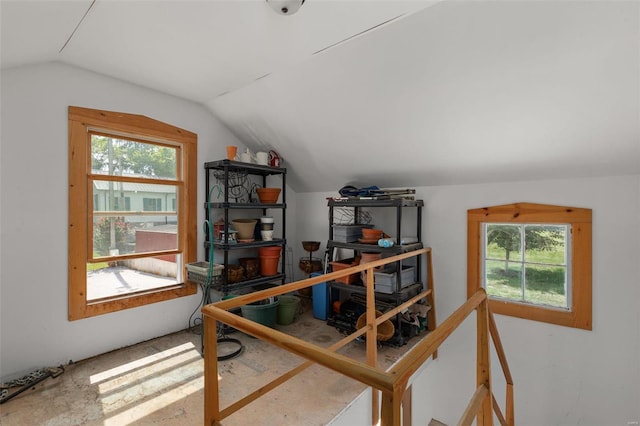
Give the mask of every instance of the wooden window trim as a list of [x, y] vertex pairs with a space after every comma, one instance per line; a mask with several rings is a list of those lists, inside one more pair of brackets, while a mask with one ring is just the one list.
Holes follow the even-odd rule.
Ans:
[[[182, 251], [183, 264], [195, 261], [197, 256], [197, 214], [196, 210], [197, 196], [197, 134], [144, 116], [70, 106], [68, 110], [69, 142], [69, 179], [68, 280], [68, 320], [76, 320], [194, 294], [198, 291], [196, 284], [186, 281], [170, 287], [97, 301], [87, 301], [86, 264], [89, 258], [87, 239], [89, 228], [87, 221], [87, 210], [92, 204], [88, 184], [91, 164], [88, 160], [88, 143], [89, 131], [97, 129], [150, 140], [169, 141], [179, 144], [182, 155], [178, 167], [183, 174], [183, 201], [178, 213], [179, 235], [184, 235], [184, 239], [178, 243]], [[182, 274], [186, 278], [186, 269]]]
[[588, 330], [592, 330], [592, 213], [591, 209], [528, 203], [511, 204], [467, 210], [467, 294], [470, 298], [482, 285], [482, 223], [533, 223], [537, 224], [550, 223], [566, 223], [571, 225], [571, 271], [572, 275], [571, 286], [571, 306], [569, 310], [551, 308], [495, 299], [490, 299], [490, 308], [495, 313]]

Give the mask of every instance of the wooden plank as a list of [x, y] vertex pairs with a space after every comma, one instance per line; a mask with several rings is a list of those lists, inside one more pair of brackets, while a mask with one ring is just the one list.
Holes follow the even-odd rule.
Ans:
[[548, 205], [529, 203], [515, 203], [513, 204], [501, 205], [468, 210], [468, 218], [481, 222], [533, 223], [542, 219], [548, 222], [564, 223], [569, 222], [582, 222], [591, 220], [591, 209], [563, 206]]
[[500, 362], [501, 367], [506, 380], [507, 384], [513, 384], [513, 380], [510, 371], [504, 350], [495, 321], [495, 319], [490, 309], [489, 310], [488, 314], [489, 324], [489, 329], [498, 358]]
[[482, 278], [481, 259], [481, 234], [481, 222], [472, 220], [468, 218], [467, 229], [467, 297], [471, 297], [477, 290], [482, 287], [481, 276]]
[[405, 391], [402, 401], [402, 426], [412, 426], [412, 386], [409, 386]]
[[480, 410], [487, 396], [489, 395], [489, 391], [486, 386], [480, 384], [474, 393], [459, 422], [458, 421], [458, 426], [467, 426], [471, 425], [476, 417], [476, 415]]
[[401, 408], [406, 382], [403, 382], [395, 388], [393, 393], [391, 394], [384, 392], [382, 396], [382, 412], [380, 422], [380, 426], [398, 426], [402, 425], [402, 413]]
[[[435, 295], [434, 292], [434, 279], [432, 257], [432, 253], [430, 249], [426, 254], [427, 272], [427, 289], [431, 292], [427, 297], [428, 302], [431, 308], [427, 315], [427, 326], [429, 331], [435, 330], [437, 326], [436, 317]], [[437, 359], [438, 355], [437, 348], [433, 354], [433, 359]]]
[[506, 389], [506, 421], [508, 426], [514, 426], [515, 424], [514, 404], [514, 400], [513, 385], [511, 384], [507, 384]]
[[[374, 271], [373, 267], [368, 267], [366, 275], [366, 330], [366, 354], [367, 364], [377, 370], [377, 331], [375, 299], [374, 282]], [[380, 411], [379, 406], [379, 391], [372, 387], [371, 390], [372, 396], [371, 400], [372, 424], [374, 426], [378, 424]]]
[[492, 404], [494, 412], [499, 421], [502, 426], [507, 426], [507, 424], [499, 405], [495, 397], [495, 395], [491, 394], [492, 400]]
[[477, 308], [477, 386], [484, 386], [488, 390], [487, 394], [483, 400], [477, 416], [477, 426], [491, 426], [493, 421], [491, 398], [491, 378], [489, 336], [488, 301], [486, 298]]
[[[572, 224], [572, 281], [573, 285], [572, 298], [572, 302], [573, 322], [571, 326], [587, 330], [592, 330], [592, 224], [589, 219], [589, 222]], [[576, 259], [580, 259], [578, 263]]]
[[68, 156], [69, 178], [69, 189], [68, 212], [69, 217], [68, 236], [69, 249], [68, 254], [68, 277], [69, 281], [68, 300], [68, 319], [72, 321], [85, 317], [86, 295], [86, 277], [87, 241], [88, 227], [86, 217], [86, 210], [77, 207], [77, 200], [87, 199], [86, 161], [82, 160], [87, 158], [87, 145], [86, 141], [87, 135], [85, 128], [81, 123], [69, 120], [69, 151]]
[[204, 337], [204, 345], [205, 349], [204, 358], [204, 425], [212, 425], [217, 423], [223, 418], [220, 416], [219, 393], [217, 351], [217, 323], [214, 318], [207, 317], [203, 317]]
[[69, 106], [69, 117], [84, 123], [89, 127], [93, 126], [101, 128], [106, 120], [114, 123], [109, 126], [109, 130], [115, 130], [130, 134], [167, 140], [169, 137], [173, 140], [185, 143], [192, 143], [197, 136], [196, 134], [187, 130], [144, 116], [140, 115], [84, 108], [73, 106]]

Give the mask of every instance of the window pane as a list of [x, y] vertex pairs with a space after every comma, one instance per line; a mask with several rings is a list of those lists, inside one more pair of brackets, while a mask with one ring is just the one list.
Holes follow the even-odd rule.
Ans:
[[132, 212], [151, 211], [156, 212], [163, 211], [176, 212], [176, 207], [177, 187], [173, 185], [154, 184], [117, 181], [93, 180], [94, 206], [94, 212], [105, 212], [109, 211], [128, 212]]
[[525, 261], [528, 262], [561, 265], [566, 265], [566, 250], [565, 250], [567, 234], [567, 225], [525, 225]]
[[149, 143], [114, 138], [92, 133], [91, 138], [92, 173], [116, 176], [130, 176], [153, 178], [176, 179], [177, 173], [176, 161], [178, 149]]
[[542, 304], [564, 308], [568, 308], [566, 292], [567, 285], [566, 280], [566, 267], [556, 267], [540, 265], [528, 265], [525, 271], [525, 297], [526, 301], [537, 304]]
[[522, 260], [521, 247], [521, 229], [519, 225], [496, 224], [486, 224], [486, 234], [485, 238], [486, 244], [486, 257], [489, 259]]
[[155, 289], [175, 285], [180, 282], [182, 278], [178, 277], [179, 269], [176, 262], [176, 256], [172, 256], [173, 260], [168, 259], [168, 255], [155, 257], [87, 264], [87, 301], [95, 300]]
[[489, 296], [521, 301], [522, 299], [521, 263], [517, 262], [512, 262], [492, 260], [485, 261], [485, 275], [486, 291]]
[[177, 219], [177, 215], [151, 216], [134, 215], [120, 216], [96, 216], [94, 217], [93, 234], [93, 258], [112, 256], [135, 253], [147, 253], [157, 251], [178, 249]]

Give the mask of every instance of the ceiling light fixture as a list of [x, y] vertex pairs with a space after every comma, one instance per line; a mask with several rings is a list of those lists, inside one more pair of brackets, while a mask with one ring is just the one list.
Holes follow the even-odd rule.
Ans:
[[267, 4], [277, 13], [283, 15], [292, 15], [296, 13], [300, 8], [304, 4], [305, 0], [266, 0]]

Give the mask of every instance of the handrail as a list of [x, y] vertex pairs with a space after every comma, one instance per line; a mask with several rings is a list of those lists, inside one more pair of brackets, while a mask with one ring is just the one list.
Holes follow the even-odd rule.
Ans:
[[[493, 318], [489, 311], [486, 293], [482, 289], [472, 296], [446, 320], [419, 342], [399, 361], [386, 372], [376, 368], [376, 347], [375, 340], [377, 325], [421, 299], [434, 296], [431, 288], [424, 291], [377, 318], [374, 314], [373, 271], [376, 267], [410, 257], [425, 254], [430, 267], [431, 249], [425, 248], [323, 275], [221, 301], [202, 308], [205, 333], [205, 425], [218, 424], [222, 420], [310, 366], [317, 363], [374, 388], [372, 395], [373, 423], [377, 422], [379, 413], [382, 425], [402, 425], [402, 402], [410, 378], [430, 356], [435, 356], [437, 349], [475, 309], [478, 314], [478, 356], [477, 391], [463, 417], [464, 421], [477, 415], [477, 425], [492, 425], [492, 404], [497, 407], [490, 389], [488, 335], [491, 334], [507, 379], [507, 425], [513, 426], [513, 384]], [[259, 300], [311, 286], [322, 282], [336, 279], [360, 271], [367, 271], [367, 325], [327, 348], [323, 348], [228, 312], [226, 310]], [[221, 410], [219, 404], [219, 399], [216, 330], [218, 320], [237, 329], [302, 357], [307, 360], [281, 376]], [[367, 364], [334, 352], [363, 334], [367, 334]], [[382, 391], [382, 411], [378, 411], [378, 391]], [[498, 418], [502, 420], [502, 415], [497, 408]]]
[[472, 296], [468, 300], [433, 331], [428, 334], [424, 339], [394, 365], [389, 372], [391, 375], [399, 380], [404, 379], [408, 379], [438, 348], [455, 330], [469, 314], [475, 310], [481, 302], [487, 298], [485, 292], [478, 292]]

